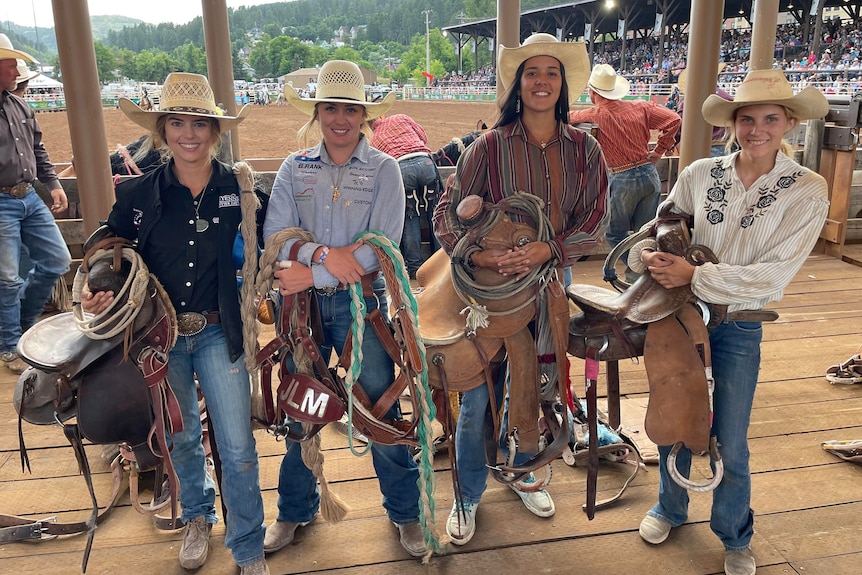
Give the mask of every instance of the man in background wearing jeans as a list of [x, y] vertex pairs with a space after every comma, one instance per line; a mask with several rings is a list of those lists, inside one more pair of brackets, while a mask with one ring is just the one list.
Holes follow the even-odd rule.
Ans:
[[[611, 214], [606, 239], [611, 249], [627, 237], [630, 231], [636, 231], [655, 217], [660, 200], [661, 183], [655, 166], [664, 153], [675, 145], [675, 136], [681, 125], [680, 117], [673, 111], [649, 101], [623, 99], [629, 92], [629, 81], [618, 75], [610, 65], [598, 64], [592, 70], [588, 84], [590, 98], [595, 106], [588, 109], [570, 112], [569, 119], [572, 124], [589, 123], [598, 125], [597, 138], [609, 167], [609, 185]], [[652, 129], [661, 132], [654, 150], [648, 149]]]
[[[68, 201], [41, 140], [42, 132], [29, 105], [11, 92], [17, 88], [19, 74], [16, 58], [36, 62], [29, 54], [15, 49], [6, 35], [0, 34], [0, 139], [0, 361], [12, 372], [21, 374], [28, 365], [18, 357], [16, 350], [21, 334], [37, 321], [51, 295], [58, 278], [68, 271], [71, 259], [68, 249], [51, 212], [60, 213], [68, 209]], [[33, 267], [26, 282], [19, 273], [19, 260], [22, 244], [27, 247]], [[38, 177], [51, 191], [52, 205], [50, 210], [34, 190], [33, 183]]]

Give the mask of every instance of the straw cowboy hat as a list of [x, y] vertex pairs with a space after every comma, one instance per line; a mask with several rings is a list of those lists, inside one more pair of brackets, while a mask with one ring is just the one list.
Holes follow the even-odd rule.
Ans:
[[18, 76], [16, 80], [16, 84], [21, 84], [27, 82], [40, 75], [42, 73], [38, 71], [31, 71], [27, 66], [24, 60], [19, 58], [17, 61], [17, 66]]
[[501, 83], [507, 90], [516, 80], [515, 76], [520, 65], [529, 58], [542, 55], [552, 57], [558, 60], [564, 68], [569, 92], [569, 99], [572, 103], [582, 94], [587, 84], [589, 65], [589, 60], [584, 43], [578, 42], [560, 42], [555, 36], [545, 33], [535, 33], [528, 37], [519, 47], [509, 48], [503, 45], [499, 45], [498, 60], [498, 72]]
[[617, 74], [613, 67], [607, 64], [598, 64], [593, 69], [589, 77], [588, 85], [590, 89], [607, 99], [612, 100], [619, 100], [628, 94], [630, 87], [629, 81], [625, 78]]
[[175, 72], [167, 76], [162, 87], [159, 110], [145, 110], [127, 98], [119, 98], [119, 107], [130, 120], [151, 132], [155, 132], [158, 118], [168, 114], [178, 114], [214, 118], [218, 120], [221, 132], [227, 131], [238, 125], [252, 110], [247, 104], [241, 108], [235, 117], [225, 115], [217, 105], [211, 88], [206, 77], [198, 74]]
[[366, 110], [368, 120], [374, 119], [386, 113], [396, 101], [396, 94], [391, 92], [380, 102], [370, 102], [366, 100], [364, 78], [358, 65], [352, 62], [341, 60], [332, 60], [325, 63], [319, 70], [315, 98], [301, 98], [293, 88], [287, 88], [284, 93], [288, 102], [307, 115], [313, 115], [317, 103], [326, 102], [352, 104], [361, 104]]
[[14, 49], [12, 44], [8, 37], [4, 34], [0, 33], [0, 60], [9, 59], [22, 59], [36, 63], [39, 63], [34, 57], [25, 52]]
[[760, 104], [775, 104], [788, 108], [795, 117], [800, 120], [825, 117], [829, 110], [828, 101], [818, 89], [810, 86], [795, 95], [782, 70], [752, 70], [738, 86], [733, 101], [727, 101], [714, 94], [707, 97], [702, 106], [702, 111], [705, 121], [716, 126], [728, 126], [732, 124], [735, 110], [744, 106]]
[[[687, 82], [687, 76], [688, 68], [684, 68], [679, 74], [677, 80], [678, 88], [681, 94], [685, 94]], [[719, 62], [718, 65], [716, 76], [719, 76], [726, 65], [724, 62]]]

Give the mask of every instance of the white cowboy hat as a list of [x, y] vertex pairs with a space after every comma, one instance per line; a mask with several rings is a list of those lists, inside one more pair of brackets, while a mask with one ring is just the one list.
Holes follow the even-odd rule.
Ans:
[[[681, 94], [685, 94], [687, 82], [687, 73], [688, 69], [686, 68], [679, 72], [677, 80], [678, 87]], [[718, 65], [716, 76], [720, 75], [722, 71], [725, 67], [727, 63], [719, 62]]]
[[12, 44], [8, 37], [4, 34], [0, 33], [0, 60], [9, 59], [22, 59], [36, 63], [39, 63], [34, 57], [25, 52], [14, 49]]
[[593, 69], [589, 77], [588, 87], [608, 100], [619, 100], [628, 94], [630, 87], [629, 81], [625, 78], [617, 74], [613, 67], [607, 64], [598, 64]]
[[728, 126], [732, 124], [735, 110], [744, 106], [760, 104], [775, 104], [788, 108], [797, 119], [801, 120], [825, 117], [829, 110], [829, 104], [825, 96], [817, 89], [811, 86], [794, 95], [792, 87], [786, 78], [783, 70], [753, 70], [748, 73], [742, 83], [737, 86], [733, 101], [727, 101], [714, 94], [707, 97], [702, 106], [702, 111], [705, 121], [715, 126]]
[[33, 71], [29, 70], [24, 60], [19, 58], [17, 61], [17, 66], [18, 76], [16, 80], [16, 84], [21, 84], [27, 82], [40, 75], [42, 73], [38, 71]]
[[352, 62], [341, 60], [332, 60], [325, 63], [320, 69], [318, 74], [316, 94], [316, 98], [301, 98], [295, 89], [288, 87], [284, 92], [287, 101], [296, 108], [309, 116], [313, 115], [317, 103], [324, 102], [355, 104], [361, 104], [366, 110], [368, 120], [374, 119], [386, 113], [395, 102], [396, 96], [394, 92], [390, 92], [381, 102], [367, 102], [365, 92], [364, 79], [358, 65]]
[[519, 47], [509, 48], [503, 45], [499, 45], [498, 60], [498, 73], [502, 85], [506, 90], [513, 84], [518, 68], [523, 62], [532, 57], [541, 55], [550, 56], [558, 60], [564, 68], [569, 92], [569, 100], [572, 104], [579, 98], [587, 84], [589, 65], [589, 60], [584, 43], [578, 42], [560, 42], [555, 36], [545, 33], [535, 33], [528, 37]]
[[202, 75], [182, 72], [175, 72], [168, 75], [161, 90], [159, 110], [144, 110], [128, 98], [119, 98], [119, 107], [130, 120], [151, 132], [155, 132], [158, 118], [163, 115], [174, 114], [208, 117], [218, 120], [221, 133], [228, 130], [239, 124], [251, 111], [250, 106], [244, 105], [235, 116], [228, 116], [217, 106], [212, 90], [206, 77]]

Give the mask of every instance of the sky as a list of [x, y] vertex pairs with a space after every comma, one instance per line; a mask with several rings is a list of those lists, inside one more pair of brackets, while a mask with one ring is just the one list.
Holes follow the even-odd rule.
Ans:
[[[168, 22], [184, 24], [202, 15], [201, 0], [87, 0], [90, 15], [123, 15], [153, 24]], [[0, 10], [0, 21], [8, 21], [25, 26], [32, 26], [35, 21], [39, 28], [54, 26], [52, 0], [3, 0]], [[233, 8], [273, 3], [286, 0], [226, 0], [227, 7]]]

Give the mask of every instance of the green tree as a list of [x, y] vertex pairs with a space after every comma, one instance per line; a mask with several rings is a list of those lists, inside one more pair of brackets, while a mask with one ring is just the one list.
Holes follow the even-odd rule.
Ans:
[[174, 71], [182, 66], [168, 54], [160, 50], [144, 50], [138, 56], [136, 60], [136, 72], [135, 79], [142, 81], [151, 81], [161, 83], [169, 73]]
[[128, 49], [117, 49], [115, 56], [120, 74], [126, 78], [135, 78], [137, 73], [136, 63], [137, 57], [136, 53]]
[[115, 70], [117, 69], [117, 61], [112, 51], [101, 42], [97, 40], [94, 44], [96, 62], [99, 80], [103, 83], [107, 83], [116, 78]]
[[201, 49], [194, 45], [190, 41], [174, 50], [172, 56], [176, 61], [179, 67], [182, 71], [206, 75], [207, 73], [207, 64], [206, 55]]

